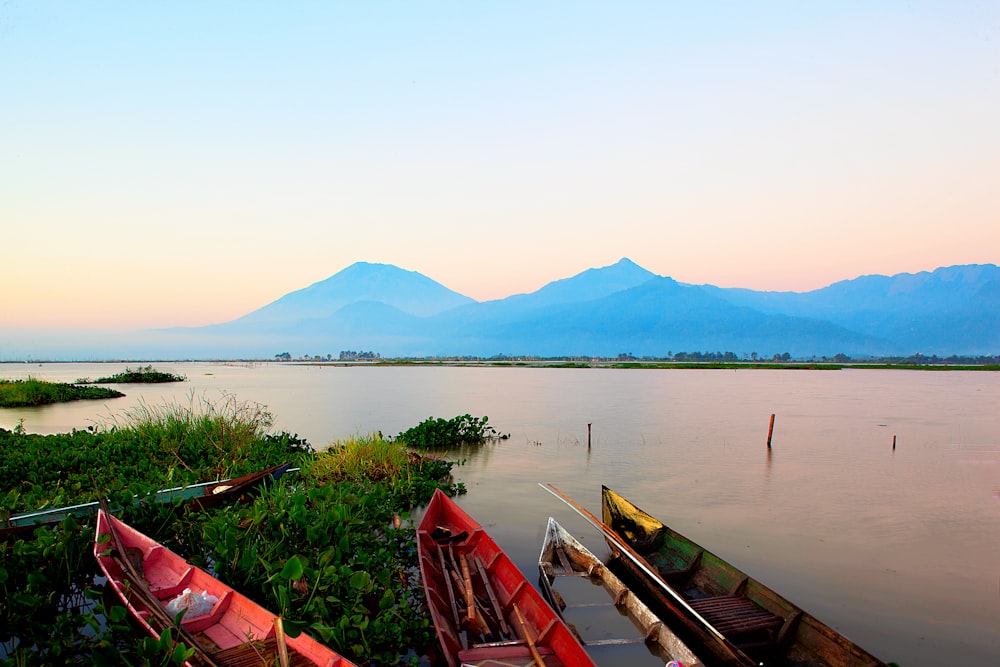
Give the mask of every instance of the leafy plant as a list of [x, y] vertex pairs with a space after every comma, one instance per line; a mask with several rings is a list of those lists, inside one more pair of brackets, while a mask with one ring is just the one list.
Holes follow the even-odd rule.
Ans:
[[[426, 503], [437, 487], [454, 494], [464, 490], [451, 479], [452, 463], [408, 451], [402, 442], [385, 441], [381, 436], [359, 436], [319, 454], [296, 436], [268, 433], [271, 418], [263, 408], [230, 401], [210, 406], [142, 408], [128, 418], [99, 429], [47, 436], [0, 430], [0, 513], [7, 515], [23, 506], [70, 504], [102, 495], [123, 506], [119, 517], [284, 618], [289, 634], [305, 631], [361, 664], [412, 664], [436, 642], [419, 583], [414, 530], [407, 520], [412, 506]], [[154, 638], [137, 631], [118, 599], [93, 589], [99, 571], [91, 553], [94, 537], [93, 520], [70, 517], [57, 526], [37, 528], [33, 540], [14, 541], [0, 551], [0, 666], [76, 664], [177, 666], [191, 655], [171, 631]], [[223, 467], [232, 474], [263, 468], [291, 457], [303, 470], [291, 480], [287, 477], [242, 504], [202, 511], [178, 504], [130, 503], [134, 493], [216, 477]], [[367, 456], [379, 456], [377, 465], [367, 465]]]
[[501, 438], [493, 427], [488, 425], [488, 416], [478, 418], [465, 414], [448, 420], [431, 417], [417, 425], [399, 434], [397, 440], [404, 442], [407, 446], [420, 449], [442, 450], [467, 445], [482, 445], [493, 439]]
[[133, 370], [127, 367], [125, 371], [109, 376], [100, 377], [94, 380], [82, 378], [76, 380], [76, 384], [97, 384], [120, 383], [164, 383], [185, 381], [186, 377], [152, 369], [152, 365], [140, 366]]

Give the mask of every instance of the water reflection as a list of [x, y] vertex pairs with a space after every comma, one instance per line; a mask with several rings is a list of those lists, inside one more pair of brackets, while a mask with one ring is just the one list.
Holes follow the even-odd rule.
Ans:
[[[553, 516], [598, 555], [604, 553], [603, 540], [536, 484], [550, 481], [593, 512], [599, 509], [600, 484], [606, 484], [789, 598], [880, 657], [905, 665], [992, 664], [1000, 653], [997, 586], [1000, 533], [1000, 373], [924, 373], [895, 371], [654, 371], [500, 368], [308, 368], [278, 364], [238, 367], [215, 364], [162, 364], [161, 370], [186, 375], [190, 381], [178, 386], [129, 386], [126, 399], [98, 404], [77, 403], [31, 410], [0, 410], [0, 426], [11, 429], [22, 417], [29, 432], [56, 432], [88, 427], [102, 415], [145, 403], [186, 402], [189, 395], [216, 397], [226, 392], [267, 406], [276, 416], [276, 428], [299, 433], [318, 447], [349, 435], [378, 431], [392, 436], [431, 416], [489, 415], [489, 423], [512, 438], [455, 456], [466, 461], [455, 473], [470, 491], [459, 502], [488, 529], [532, 581], [547, 517]], [[0, 364], [0, 377], [28, 371], [36, 377], [65, 381], [123, 371], [109, 364], [48, 364], [23, 370]], [[772, 413], [777, 415], [771, 452], [766, 449], [761, 428]]]

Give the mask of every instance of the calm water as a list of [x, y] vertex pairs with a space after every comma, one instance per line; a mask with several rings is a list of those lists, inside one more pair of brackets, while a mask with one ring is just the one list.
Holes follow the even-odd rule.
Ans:
[[[0, 426], [11, 428], [22, 418], [28, 432], [61, 432], [102, 422], [141, 402], [151, 406], [227, 396], [266, 405], [276, 417], [275, 429], [300, 433], [318, 448], [353, 434], [378, 431], [391, 436], [431, 416], [484, 415], [511, 439], [474, 453], [455, 472], [470, 492], [459, 502], [488, 529], [533, 582], [537, 579], [537, 555], [548, 515], [556, 518], [596, 553], [607, 553], [599, 534], [536, 484], [550, 481], [598, 515], [602, 482], [781, 593], [883, 659], [904, 665], [1000, 665], [1000, 374], [979, 372], [837, 371], [663, 371], [587, 369], [334, 367], [163, 363], [156, 368], [186, 375], [190, 381], [177, 385], [124, 386], [126, 399], [0, 411]], [[0, 364], [0, 376], [68, 381], [119, 372], [123, 364]], [[765, 448], [770, 413], [776, 414], [771, 453]], [[591, 448], [587, 446], [587, 423], [592, 423]]]

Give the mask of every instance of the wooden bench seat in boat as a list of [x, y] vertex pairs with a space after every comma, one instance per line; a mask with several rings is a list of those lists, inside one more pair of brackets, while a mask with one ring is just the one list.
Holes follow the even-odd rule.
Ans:
[[691, 607], [720, 632], [726, 636], [742, 634], [759, 631], [774, 631], [784, 626], [784, 619], [771, 613], [745, 597], [737, 595], [725, 595], [715, 597], [691, 600], [688, 601]]

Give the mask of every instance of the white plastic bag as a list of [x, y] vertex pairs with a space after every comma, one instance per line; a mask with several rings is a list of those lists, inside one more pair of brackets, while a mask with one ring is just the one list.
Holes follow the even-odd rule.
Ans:
[[171, 616], [175, 616], [183, 610], [187, 610], [184, 617], [186, 619], [204, 615], [209, 613], [214, 605], [219, 600], [216, 596], [209, 594], [203, 590], [201, 594], [195, 593], [187, 587], [181, 594], [167, 603], [166, 609]]

